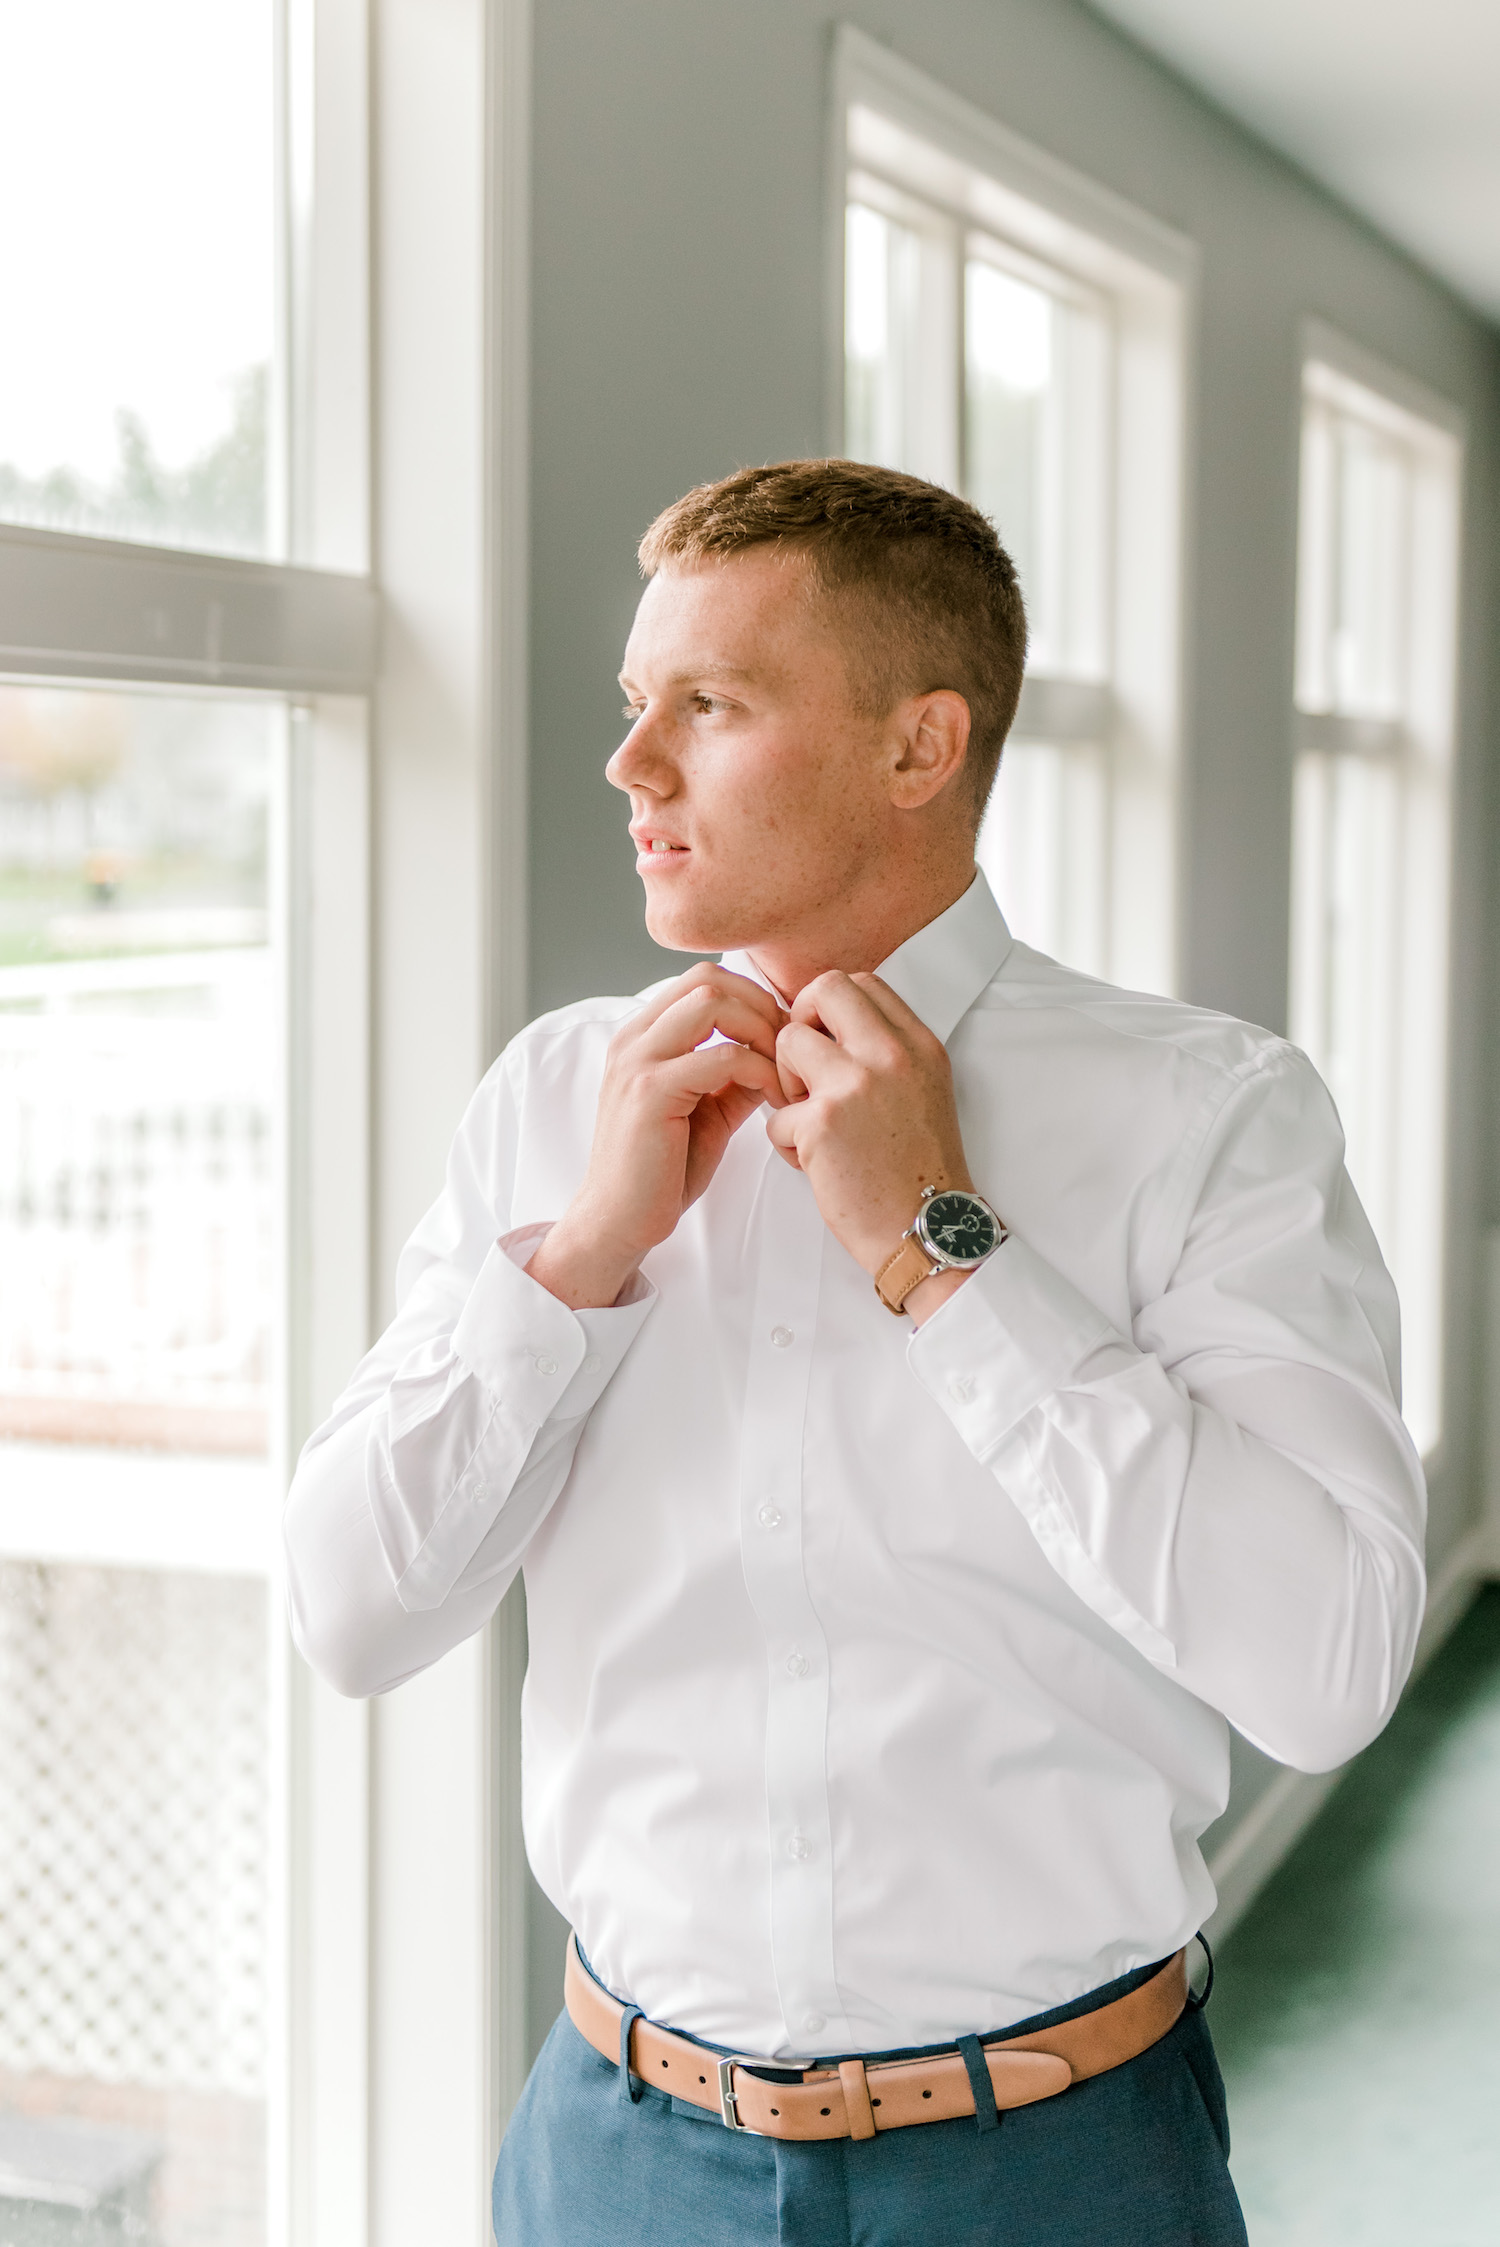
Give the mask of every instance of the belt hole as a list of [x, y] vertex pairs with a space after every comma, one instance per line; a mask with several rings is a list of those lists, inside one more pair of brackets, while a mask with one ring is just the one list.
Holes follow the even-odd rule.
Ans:
[[773, 2107], [770, 2111], [773, 2117], [779, 2117], [779, 2110]]
[[699, 2080], [701, 2084], [706, 2084], [706, 2077], [700, 2074]]
[[663, 2059], [660, 2064], [664, 2070], [668, 2068], [670, 2062], [666, 2059]]
[[931, 2089], [924, 2089], [922, 2095], [924, 2099], [930, 2099], [933, 2095]]
[[872, 2107], [879, 2107], [882, 2103], [879, 2098], [872, 2098], [871, 2103]]
[[825, 2107], [820, 2110], [821, 2115], [828, 2116], [832, 2111], [827, 2107]]

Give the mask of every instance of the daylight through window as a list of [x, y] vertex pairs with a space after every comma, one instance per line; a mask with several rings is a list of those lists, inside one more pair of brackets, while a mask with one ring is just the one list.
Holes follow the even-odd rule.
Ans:
[[[104, 609], [144, 635], [145, 660], [181, 645], [191, 613], [225, 620], [236, 589], [177, 560], [169, 587], [90, 598], [85, 572], [161, 568], [152, 546], [266, 558], [285, 540], [284, 455], [277, 432], [278, 123], [274, 0], [61, 1], [40, 9], [0, 0], [0, 197], [8, 214], [0, 260], [9, 347], [0, 356], [0, 512], [12, 567], [47, 585], [57, 607], [26, 674], [0, 681], [0, 2233], [19, 2239], [139, 2237], [166, 2247], [264, 2247], [278, 2233], [274, 2148], [286, 2081], [278, 1836], [286, 1822], [276, 1526], [284, 1465], [284, 855], [287, 701], [111, 678], [97, 639], [71, 644]], [[35, 531], [92, 536], [28, 544]]]
[[1300, 513], [1290, 1029], [1329, 1083], [1345, 1126], [1350, 1174], [1397, 1281], [1402, 1303], [1405, 1413], [1418, 1444], [1429, 1452], [1440, 1434], [1446, 1086], [1447, 945], [1453, 656], [1456, 606], [1458, 447], [1453, 434], [1318, 360], [1305, 369]]
[[120, 2201], [168, 2247], [259, 2247], [265, 2235], [273, 1765], [269, 1689], [275, 1525], [272, 1407], [278, 1346], [279, 1049], [269, 866], [281, 713], [274, 703], [0, 683], [0, 1859], [0, 2113], [30, 2118], [0, 2167], [29, 2166], [30, 2198], [59, 2198], [106, 2167]]
[[1174, 974], [1173, 882], [1181, 289], [1160, 273], [1007, 187], [996, 170], [964, 161], [856, 101], [848, 113], [849, 169], [844, 241], [845, 451], [961, 489], [994, 521], [1019, 570], [1031, 625], [1027, 685], [978, 852], [1017, 935], [1088, 972], [1170, 989]]
[[115, 0], [0, 0], [0, 66], [8, 93], [0, 142], [0, 285], [8, 342], [0, 357], [0, 521], [252, 556], [279, 552], [284, 527], [274, 517], [276, 270], [274, 0], [146, 0], [126, 8]]

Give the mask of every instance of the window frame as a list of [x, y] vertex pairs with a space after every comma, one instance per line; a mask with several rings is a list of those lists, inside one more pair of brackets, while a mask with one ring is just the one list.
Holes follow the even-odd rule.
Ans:
[[[1303, 833], [1300, 815], [1318, 778], [1311, 760], [1341, 758], [1387, 770], [1394, 782], [1399, 855], [1391, 1012], [1414, 1030], [1421, 1049], [1414, 1063], [1405, 1032], [1395, 1033], [1402, 1053], [1387, 1069], [1381, 1125], [1393, 1148], [1393, 1260], [1401, 1266], [1404, 1237], [1437, 1246], [1419, 1283], [1400, 1271], [1404, 1308], [1415, 1298], [1431, 1323], [1423, 1338], [1432, 1428], [1422, 1447], [1429, 1475], [1438, 1472], [1449, 1422], [1444, 1387], [1454, 1261], [1451, 1234], [1452, 1142], [1455, 1125], [1452, 942], [1458, 887], [1455, 814], [1459, 777], [1457, 707], [1466, 436], [1466, 418], [1450, 402], [1319, 319], [1306, 319], [1299, 332], [1297, 415], [1299, 446], [1296, 646], [1291, 711], [1293, 770], [1288, 980], [1290, 1034], [1298, 1037], [1316, 1009], [1312, 955], [1307, 923], [1322, 894], [1309, 860], [1315, 839]], [[1414, 560], [1406, 602], [1407, 672], [1399, 714], [1374, 716], [1304, 706], [1302, 692], [1308, 524], [1304, 509], [1305, 452], [1300, 448], [1310, 399], [1388, 435], [1405, 450], [1411, 490], [1423, 517], [1408, 528], [1409, 561], [1422, 548], [1428, 571]]]
[[[826, 180], [825, 417], [830, 452], [844, 450], [845, 212], [852, 172], [883, 178], [891, 191], [949, 216], [962, 264], [973, 236], [986, 236], [1010, 253], [1023, 277], [1028, 263], [1110, 303], [1114, 332], [1108, 678], [1027, 673], [1015, 737], [1061, 744], [1107, 741], [1110, 778], [1106, 973], [1114, 980], [1170, 993], [1179, 987], [1180, 785], [1190, 599], [1184, 560], [1194, 398], [1194, 353], [1200, 258], [1196, 244], [1003, 126], [850, 25], [834, 35]], [[962, 380], [954, 321], [953, 413], [962, 415]], [[885, 145], [868, 130], [868, 118], [887, 128]]]
[[[284, 1487], [301, 1443], [369, 1342], [369, 712], [378, 685], [380, 600], [370, 575], [368, 21], [364, 0], [282, 0], [273, 8], [278, 112], [278, 335], [272, 411], [272, 533], [289, 560], [271, 563], [0, 523], [0, 675], [21, 679], [252, 691], [279, 699], [288, 717], [273, 804], [283, 1052], [279, 1424], [272, 1429], [272, 1469]], [[273, 1576], [269, 1720], [272, 1746], [267, 2247], [364, 2247], [368, 2237], [369, 1711], [324, 1689], [293, 1655]]]
[[[382, 1325], [398, 1247], [436, 1190], [453, 1123], [479, 1076], [527, 1014], [528, 442], [531, 4], [519, 0], [275, 0], [282, 100], [279, 377], [272, 421], [284, 466], [286, 563], [262, 563], [0, 525], [0, 672], [35, 678], [134, 680], [270, 690], [291, 704], [283, 812], [291, 865], [283, 907], [289, 1072], [284, 1469]], [[277, 1909], [287, 1972], [272, 2018], [286, 2063], [286, 2097], [270, 2143], [268, 2247], [364, 2247], [421, 2237], [489, 2243], [488, 2175], [528, 2066], [530, 1885], [520, 1819], [519, 1703], [525, 1663], [524, 1603], [517, 1584], [488, 1629], [403, 1690], [369, 1705], [342, 1700], [304, 1668], [281, 1631], [272, 1718], [286, 1773]]]

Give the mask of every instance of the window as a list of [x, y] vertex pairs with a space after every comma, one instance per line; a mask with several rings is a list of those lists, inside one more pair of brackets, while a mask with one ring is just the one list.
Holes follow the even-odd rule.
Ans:
[[1193, 275], [1187, 246], [1023, 144], [852, 31], [840, 35], [838, 150], [843, 182], [841, 405], [844, 451], [961, 489], [994, 521], [1020, 572], [1031, 628], [1027, 683], [978, 852], [1018, 936], [1086, 971], [1165, 990], [1175, 983], [1175, 777], [1178, 704], [1178, 550], [1185, 296]]
[[1447, 414], [1412, 411], [1398, 382], [1362, 366], [1354, 378], [1348, 350], [1323, 341], [1304, 369], [1299, 539], [1290, 1029], [1329, 1083], [1345, 1126], [1350, 1173], [1397, 1281], [1402, 1300], [1405, 1414], [1419, 1447], [1430, 1452], [1440, 1435], [1446, 1112], [1447, 928], [1459, 446]]
[[285, 530], [272, 505], [273, 342], [277, 320], [275, 11], [269, 0], [158, 0], [125, 9], [112, 0], [69, 0], [43, 7], [0, 0], [0, 44], [10, 96], [0, 148], [0, 206], [13, 216], [0, 239], [0, 284], [9, 341], [0, 363], [0, 519], [258, 556], [279, 551]]
[[[0, 383], [0, 2232], [55, 2237], [57, 2208], [91, 2236], [148, 2236], [164, 2247], [262, 2247], [310, 2238], [319, 2166], [364, 2178], [363, 2142], [311, 2132], [365, 2064], [342, 2024], [361, 2018], [362, 1987], [292, 1973], [311, 1920], [363, 1922], [363, 1833], [331, 1830], [321, 1800], [348, 1802], [317, 1697], [289, 1659], [278, 1576], [278, 1514], [291, 1449], [365, 1340], [364, 700], [373, 680], [375, 605], [365, 568], [363, 239], [333, 187], [362, 177], [362, 83], [311, 71], [308, 11], [267, 0], [155, 0], [129, 11], [81, 0], [34, 11], [0, 0], [0, 71], [10, 99], [0, 169], [9, 208], [27, 213], [0, 250], [10, 338]], [[304, 319], [314, 269], [333, 259], [348, 321]], [[328, 0], [320, 52], [350, 12]]]
[[124, 2204], [158, 2214], [163, 2238], [258, 2239], [265, 2230], [271, 1894], [271, 1584], [277, 1502], [271, 1447], [280, 1149], [276, 983], [267, 912], [272, 768], [284, 723], [276, 706], [100, 690], [0, 687], [0, 892], [5, 908], [0, 1022], [0, 1668], [0, 2104], [31, 2117], [29, 2197], [59, 2196], [107, 2154]]

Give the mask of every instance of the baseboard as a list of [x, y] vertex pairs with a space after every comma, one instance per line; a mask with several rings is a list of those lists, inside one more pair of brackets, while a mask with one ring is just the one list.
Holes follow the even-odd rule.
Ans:
[[1317, 1815], [1343, 1775], [1342, 1771], [1311, 1775], [1284, 1768], [1276, 1773], [1249, 1811], [1207, 1861], [1219, 1900], [1203, 1931], [1212, 1945], [1222, 1943]]
[[[1204, 1930], [1211, 1944], [1225, 1938], [1299, 1840], [1344, 1775], [1345, 1768], [1324, 1775], [1281, 1769], [1207, 1863], [1219, 1901]], [[1428, 1595], [1412, 1675], [1421, 1671], [1465, 1613], [1480, 1583], [1500, 1573], [1496, 1538], [1488, 1523], [1481, 1523], [1465, 1534], [1429, 1582]]]
[[1500, 1574], [1500, 1560], [1494, 1528], [1488, 1521], [1482, 1521], [1467, 1531], [1429, 1581], [1425, 1612], [1413, 1667], [1413, 1677], [1419, 1674], [1467, 1610], [1480, 1584]]

